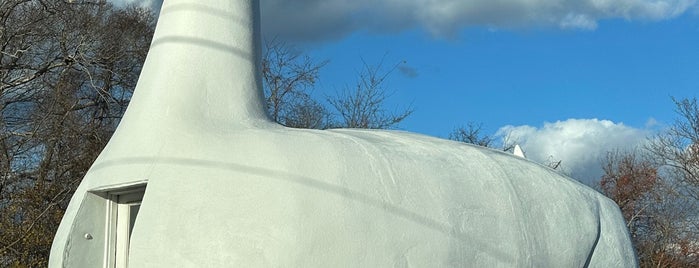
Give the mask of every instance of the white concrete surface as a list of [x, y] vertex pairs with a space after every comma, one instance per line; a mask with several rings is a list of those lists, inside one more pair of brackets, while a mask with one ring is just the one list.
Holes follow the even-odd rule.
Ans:
[[[583, 267], [637, 267], [625, 224], [616, 205], [595, 191], [536, 163], [502, 152], [406, 132], [341, 129], [328, 131], [289, 129], [272, 123], [264, 113], [260, 77], [259, 3], [255, 0], [165, 0], [152, 46], [134, 96], [121, 125], [82, 182], [68, 208], [54, 240], [49, 267], [101, 267], [106, 259], [107, 191], [147, 182], [143, 201], [131, 238], [130, 267]], [[90, 233], [95, 239], [84, 239]]]

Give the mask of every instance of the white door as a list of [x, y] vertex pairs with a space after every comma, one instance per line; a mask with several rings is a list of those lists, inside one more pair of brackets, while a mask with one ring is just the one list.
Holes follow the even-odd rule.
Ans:
[[124, 268], [128, 266], [130, 240], [132, 232], [140, 207], [143, 196], [143, 191], [139, 191], [119, 195], [115, 195], [115, 202], [116, 209], [114, 235], [114, 252], [115, 256], [114, 263], [114, 267], [119, 268]]

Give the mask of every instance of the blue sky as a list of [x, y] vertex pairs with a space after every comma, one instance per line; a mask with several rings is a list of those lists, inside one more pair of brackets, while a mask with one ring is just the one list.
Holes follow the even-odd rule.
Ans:
[[[607, 150], [634, 148], [645, 138], [672, 122], [675, 116], [671, 97], [695, 97], [699, 86], [699, 4], [694, 0], [386, 0], [261, 0], [263, 33], [267, 39], [274, 37], [297, 47], [318, 61], [329, 60], [316, 90], [317, 94], [331, 94], [353, 84], [362, 66], [362, 58], [369, 64], [383, 63], [387, 67], [401, 63], [386, 82], [387, 89], [394, 91], [388, 107], [400, 108], [411, 103], [416, 112], [400, 125], [399, 129], [445, 138], [454, 128], [471, 122], [482, 123], [486, 134], [515, 137], [530, 158], [536, 161], [562, 160], [564, 171], [588, 183], [600, 175], [599, 162]], [[144, 5], [159, 6], [158, 1], [144, 1]]]
[[699, 88], [699, 21], [695, 15], [688, 14], [678, 18], [657, 22], [631, 22], [619, 19], [602, 21], [596, 30], [546, 28], [506, 30], [472, 27], [459, 31], [458, 36], [448, 39], [436, 38], [418, 29], [391, 34], [354, 33], [341, 40], [312, 45], [306, 51], [315, 58], [331, 60], [321, 77], [321, 90], [334, 90], [352, 82], [363, 58], [370, 63], [380, 61], [385, 55], [384, 66], [407, 61], [404, 65], [415, 71], [416, 76], [404, 75], [397, 70], [385, 85], [396, 91], [394, 98], [396, 105], [411, 102], [416, 109], [415, 114], [401, 125], [402, 129], [438, 136], [446, 136], [453, 127], [470, 121], [481, 122], [492, 134], [503, 125], [534, 125], [572, 118], [592, 118], [605, 119], [644, 129], [649, 121], [670, 122], [674, 117], [671, 97], [693, 97]]

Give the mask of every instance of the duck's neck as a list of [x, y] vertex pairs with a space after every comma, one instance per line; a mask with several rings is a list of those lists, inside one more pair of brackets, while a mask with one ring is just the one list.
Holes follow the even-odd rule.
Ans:
[[141, 74], [135, 94], [132, 100], [132, 105], [144, 106], [138, 109], [140, 113], [155, 114], [159, 118], [200, 121], [222, 124], [239, 125], [259, 121], [269, 121], [265, 111], [261, 82], [260, 56], [261, 52], [260, 37], [259, 0], [164, 0], [152, 44]]

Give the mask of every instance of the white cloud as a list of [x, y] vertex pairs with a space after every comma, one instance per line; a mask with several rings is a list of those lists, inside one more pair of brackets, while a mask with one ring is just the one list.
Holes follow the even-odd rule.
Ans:
[[593, 30], [597, 28], [597, 22], [591, 18], [587, 15], [581, 14], [568, 14], [562, 19], [560, 23], [560, 27], [564, 29], [572, 29], [576, 28], [588, 30]]
[[159, 9], [162, 3], [162, 0], [109, 0], [109, 1], [118, 6], [126, 6], [124, 5], [135, 3], [143, 7], [149, 7], [155, 9]]
[[448, 36], [460, 29], [471, 26], [481, 26], [497, 28], [517, 28], [547, 26], [565, 29], [574, 29], [595, 30], [600, 20], [616, 18], [653, 21], [671, 19], [684, 13], [696, 6], [696, 0], [472, 0], [468, 1], [458, 0], [356, 0], [352, 1], [340, 0], [262, 0], [263, 26], [268, 35], [275, 36], [285, 39], [318, 40], [341, 37], [353, 31], [360, 30], [380, 32], [393, 32], [419, 27], [437, 36]]
[[517, 141], [525, 152], [527, 157], [534, 161], [542, 163], [561, 160], [562, 171], [587, 184], [592, 184], [602, 175], [601, 162], [608, 151], [619, 149], [621, 150], [632, 149], [642, 144], [650, 133], [646, 130], [633, 128], [620, 123], [616, 123], [607, 120], [589, 119], [568, 119], [568, 120], [545, 124], [539, 128], [531, 126], [504, 126], [495, 134], [504, 138], [508, 136], [511, 141]]
[[[630, 20], [648, 20], [653, 21], [669, 19], [679, 16], [696, 6], [697, 0], [468, 0], [286, 0], [261, 0], [263, 30], [267, 37], [274, 37], [285, 40], [309, 42], [340, 38], [357, 30], [380, 32], [393, 32], [416, 28], [422, 28], [436, 36], [448, 36], [465, 27], [476, 26], [483, 26], [491, 28], [517, 28], [547, 26], [565, 29], [574, 29], [595, 30], [599, 20], [618, 18]], [[143, 6], [160, 7], [162, 0], [111, 0], [114, 4], [139, 3]]]

